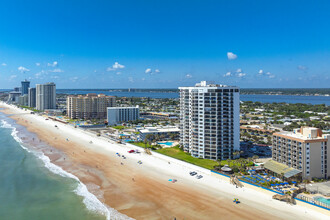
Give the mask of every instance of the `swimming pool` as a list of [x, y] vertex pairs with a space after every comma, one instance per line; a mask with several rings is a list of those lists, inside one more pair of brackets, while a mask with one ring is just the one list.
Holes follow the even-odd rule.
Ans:
[[158, 142], [158, 144], [163, 144], [168, 146], [172, 146], [173, 144], [173, 142]]
[[323, 197], [319, 196], [318, 197], [314, 197], [314, 199], [320, 202], [330, 206], [330, 199], [327, 199]]

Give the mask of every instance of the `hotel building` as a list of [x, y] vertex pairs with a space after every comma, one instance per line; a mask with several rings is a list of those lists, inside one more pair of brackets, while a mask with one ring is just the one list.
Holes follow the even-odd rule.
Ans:
[[56, 109], [56, 85], [52, 82], [44, 84], [37, 84], [36, 87], [36, 109], [42, 111], [46, 110], [47, 109]]
[[135, 106], [137, 107], [108, 107], [107, 110], [107, 120], [109, 125], [113, 125], [121, 122], [125, 122], [138, 120], [140, 118], [139, 107], [140, 106]]
[[180, 144], [184, 151], [188, 152], [194, 157], [198, 157], [215, 160], [222, 159], [220, 160], [233, 159], [233, 153], [240, 149], [239, 134], [240, 136], [239, 105], [239, 87], [213, 84], [207, 84], [205, 80], [200, 83], [198, 83], [193, 87], [179, 87], [180, 93]]
[[25, 78], [25, 80], [21, 82], [21, 94], [22, 96], [26, 94], [28, 94], [28, 90], [30, 86], [30, 81], [27, 81]]
[[299, 129], [294, 129], [293, 132], [281, 132], [273, 134], [272, 160], [285, 165], [289, 168], [293, 168], [301, 171], [302, 179], [323, 178], [327, 179], [330, 175], [328, 170], [330, 163], [327, 157], [327, 150], [329, 146], [330, 136], [329, 134], [322, 134], [322, 130], [317, 128], [307, 127], [302, 127]]
[[103, 94], [98, 95], [94, 93], [90, 93], [85, 96], [81, 95], [75, 96], [68, 96], [67, 99], [67, 115], [72, 119], [106, 119], [107, 117], [107, 107], [114, 107], [116, 104], [116, 100], [114, 96], [107, 96]]

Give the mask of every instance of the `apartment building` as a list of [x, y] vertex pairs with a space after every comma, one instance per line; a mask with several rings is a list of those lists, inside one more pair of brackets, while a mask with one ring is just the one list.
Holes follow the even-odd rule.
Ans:
[[46, 110], [47, 109], [56, 109], [56, 85], [52, 82], [44, 84], [37, 84], [36, 87], [36, 109], [42, 111]]
[[239, 134], [240, 136], [239, 105], [239, 88], [235, 86], [220, 85], [214, 84], [207, 84], [205, 80], [192, 87], [179, 87], [180, 93], [180, 144], [184, 151], [188, 152], [194, 157], [198, 157], [215, 160], [222, 159], [220, 160], [232, 159], [234, 152], [240, 149]]
[[30, 107], [34, 107], [32, 108], [36, 107], [36, 88], [29, 88], [28, 91], [28, 106]]
[[329, 146], [330, 135], [322, 134], [322, 130], [317, 128], [309, 127], [302, 127], [299, 129], [294, 129], [293, 132], [281, 132], [273, 134], [272, 159], [275, 161], [286, 165], [287, 167], [296, 169], [300, 171], [303, 179], [322, 178], [328, 178], [330, 174], [329, 174], [328, 170], [330, 163], [327, 157], [327, 150]]
[[81, 95], [76, 96], [72, 96], [72, 95], [67, 97], [67, 115], [72, 119], [106, 119], [107, 117], [107, 107], [113, 107], [116, 105], [116, 101], [114, 96], [107, 96], [103, 94], [98, 95], [94, 93], [90, 93], [85, 96]]
[[107, 110], [107, 120], [109, 125], [113, 125], [121, 122], [125, 122], [138, 120], [140, 118], [139, 107], [140, 106], [135, 106], [137, 107], [108, 107]]

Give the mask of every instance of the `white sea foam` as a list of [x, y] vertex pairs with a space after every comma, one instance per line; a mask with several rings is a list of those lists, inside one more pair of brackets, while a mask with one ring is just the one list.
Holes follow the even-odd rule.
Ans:
[[83, 203], [85, 204], [86, 208], [92, 211], [100, 214], [105, 215], [107, 220], [113, 219], [118, 220], [127, 220], [131, 218], [123, 214], [112, 208], [108, 207], [99, 200], [97, 198], [94, 194], [90, 193], [87, 188], [77, 177], [72, 174], [65, 171], [60, 167], [50, 162], [50, 158], [41, 152], [32, 151], [27, 148], [23, 146], [23, 141], [18, 137], [18, 133], [17, 129], [6, 121], [1, 119], [1, 123], [0, 127], [12, 129], [12, 133], [11, 134], [14, 139], [19, 143], [22, 148], [29, 152], [34, 154], [37, 158], [41, 159], [45, 167], [53, 173], [64, 177], [73, 179], [77, 181], [78, 185], [74, 192], [78, 195], [83, 197]]

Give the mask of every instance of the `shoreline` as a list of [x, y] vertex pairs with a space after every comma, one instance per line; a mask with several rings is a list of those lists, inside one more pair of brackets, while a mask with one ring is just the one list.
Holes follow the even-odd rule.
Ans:
[[[32, 115], [27, 112], [4, 104], [0, 105], [8, 109], [1, 112], [12, 114], [11, 118], [31, 132], [37, 134], [38, 138], [63, 153], [67, 159], [63, 160], [61, 156], [55, 156], [47, 152], [43, 152], [50, 158], [51, 162], [59, 166], [64, 170], [76, 176], [86, 185], [90, 192], [97, 196], [103, 203], [130, 217], [138, 219], [170, 219], [174, 216], [178, 219], [217, 219], [220, 215], [225, 219], [270, 219], [277, 218], [284, 219], [298, 217], [302, 219], [308, 219], [316, 215], [318, 219], [325, 219], [329, 213], [317, 212], [309, 207], [293, 206], [274, 200], [265, 192], [248, 187], [237, 189], [226, 180], [208, 174], [201, 168], [182, 162], [182, 164], [164, 156], [163, 160], [156, 155], [148, 156], [143, 153], [130, 155], [126, 151], [134, 147], [114, 144], [70, 126], [47, 120], [41, 116]], [[200, 180], [190, 177], [188, 171], [196, 168], [198, 172], [202, 172], [204, 177]], [[239, 205], [233, 205], [232, 197], [237, 197], [243, 202]], [[116, 151], [126, 155], [127, 159], [120, 159], [115, 155]], [[173, 184], [167, 180], [173, 177], [179, 181]], [[137, 164], [138, 159], [143, 161], [142, 165]], [[93, 190], [96, 186], [98, 186], [100, 190]], [[169, 159], [172, 164], [167, 164]], [[56, 123], [58, 128], [53, 127]], [[92, 140], [92, 145], [88, 142]]]

